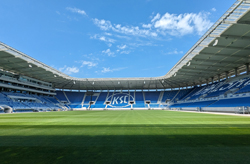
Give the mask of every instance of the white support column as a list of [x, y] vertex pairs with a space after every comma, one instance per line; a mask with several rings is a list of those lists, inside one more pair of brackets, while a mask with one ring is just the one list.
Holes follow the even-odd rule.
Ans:
[[249, 74], [249, 63], [247, 63], [246, 66], [246, 73]]
[[239, 68], [235, 68], [235, 77], [239, 76], [238, 75], [238, 71], [237, 73], [238, 69]]
[[227, 80], [228, 78], [228, 71], [225, 72], [226, 78]]

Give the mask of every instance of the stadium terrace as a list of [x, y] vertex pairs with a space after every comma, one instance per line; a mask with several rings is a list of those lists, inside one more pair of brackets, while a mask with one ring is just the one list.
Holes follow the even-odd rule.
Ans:
[[125, 109], [129, 110], [134, 109], [171, 109], [201, 111], [241, 112], [247, 112], [250, 105], [250, 78], [249, 74], [250, 52], [249, 42], [250, 36], [250, 9], [250, 1], [246, 0], [238, 0], [229, 9], [199, 40], [180, 60], [167, 74], [161, 77], [143, 78], [75, 78], [67, 75], [3, 43], [0, 43], [0, 86], [1, 90], [0, 97], [0, 112], [4, 113], [21, 112], [33, 112], [67, 110], [108, 110]]

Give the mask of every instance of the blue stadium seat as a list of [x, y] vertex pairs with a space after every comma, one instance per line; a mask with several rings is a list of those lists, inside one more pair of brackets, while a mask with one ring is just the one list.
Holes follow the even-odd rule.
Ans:
[[222, 99], [209, 106], [210, 107], [230, 107], [245, 106], [250, 106], [250, 97], [245, 97], [241, 98], [236, 98], [226, 99]]
[[150, 100], [152, 104], [153, 103], [157, 103], [157, 102], [159, 98], [160, 92], [144, 92], [145, 98], [145, 100]]

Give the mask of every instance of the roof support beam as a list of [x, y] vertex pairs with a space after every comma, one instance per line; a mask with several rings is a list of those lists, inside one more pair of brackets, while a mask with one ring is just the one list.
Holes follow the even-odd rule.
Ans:
[[105, 84], [104, 85], [108, 91], [108, 87], [104, 81], [101, 82]]
[[211, 73], [205, 73], [189, 72], [180, 72], [175, 78], [174, 84], [175, 82], [176, 84], [176, 81], [182, 80], [180, 81], [185, 81], [190, 80], [188, 81], [200, 78], [208, 78], [214, 75]]
[[[26, 70], [26, 67], [20, 71], [22, 71], [22, 73], [36, 74], [37, 73], [44, 72], [44, 74], [48, 74], [48, 72], [44, 70], [39, 69], [35, 70], [37, 69], [27, 68]], [[52, 74], [52, 73], [51, 72], [51, 74]]]
[[193, 72], [201, 73], [205, 72], [210, 73], [211, 71], [215, 71], [218, 69], [210, 70], [206, 69], [202, 69], [198, 68], [200, 69], [190, 68], [184, 68], [186, 69], [182, 69], [178, 71], [178, 73], [181, 72], [188, 72], [192, 73], [190, 72], [195, 73]]
[[235, 40], [236, 39], [241, 40], [245, 40], [249, 41], [250, 39], [250, 37], [244, 36], [230, 35], [210, 35], [210, 37], [222, 38], [227, 39], [231, 39]]
[[240, 25], [244, 25], [249, 26], [250, 24], [250, 22], [248, 21], [243, 21], [239, 22], [235, 21], [223, 21], [223, 23], [227, 24]]
[[202, 47], [213, 48], [215, 48], [219, 49], [217, 48], [224, 49], [237, 50], [249, 50], [250, 52], [250, 48], [243, 47], [239, 47], [225, 46], [216, 46], [202, 45], [198, 45]]
[[165, 84], [166, 82], [167, 84], [168, 85], [172, 88], [171, 82], [169, 83], [170, 80], [164, 80]]
[[6, 57], [2, 57], [0, 58], [6, 60], [16, 58], [13, 56], [4, 56]]
[[[192, 82], [196, 80], [198, 80], [197, 77], [197, 73], [191, 73], [185, 72], [181, 73], [182, 72], [178, 73], [178, 77], [180, 75], [184, 76], [188, 76], [187, 80], [186, 78], [185, 81], [185, 82], [189, 81], [189, 82], [193, 81]], [[204, 80], [210, 77], [212, 77], [210, 76], [214, 74], [199, 74], [199, 78], [201, 79], [205, 79]], [[183, 79], [183, 77], [180, 78]]]
[[206, 59], [196, 59], [193, 61], [199, 62], [210, 63], [217, 64], [215, 63], [222, 64], [233, 64], [238, 65], [242, 64], [242, 65], [246, 63], [244, 62], [233, 62], [235, 63], [225, 61], [221, 61]]
[[[211, 68], [209, 67], [220, 68], [226, 68], [223, 66], [214, 65], [208, 64], [190, 64], [190, 67], [194, 67], [192, 66], [199, 67], [206, 67]], [[183, 67], [184, 69], [188, 67]]]
[[15, 68], [17, 64], [27, 64], [27, 68], [28, 67], [28, 63], [23, 61], [14, 62], [6, 61], [4, 63], [4, 60], [1, 60], [0, 64], [7, 65], [15, 65]]
[[235, 58], [239, 58], [250, 59], [250, 57], [247, 56], [249, 55], [245, 56], [247, 55], [242, 56], [244, 55], [239, 55], [235, 56], [237, 55], [232, 56], [227, 54], [222, 54], [216, 53], [218, 54], [208, 53], [202, 53], [198, 54], [200, 55], [204, 56], [202, 55], [207, 56], [217, 56], [222, 57]]

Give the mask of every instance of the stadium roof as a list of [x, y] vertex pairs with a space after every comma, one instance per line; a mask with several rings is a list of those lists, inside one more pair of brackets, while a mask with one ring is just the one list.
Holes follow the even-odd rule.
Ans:
[[158, 89], [175, 88], [191, 86], [208, 82], [213, 78], [218, 80], [218, 75], [222, 78], [226, 78], [226, 75], [230, 76], [235, 74], [235, 68], [239, 74], [246, 71], [246, 64], [250, 63], [250, 0], [237, 0], [229, 9], [200, 39], [182, 58], [166, 75], [160, 77], [144, 78], [75, 78], [67, 75], [43, 63], [38, 61], [23, 53], [5, 44], [0, 42], [0, 68], [6, 71], [10, 71], [20, 75], [23, 75], [31, 77], [44, 81], [53, 83], [54, 88], [78, 90], [117, 90], [140, 89]]

